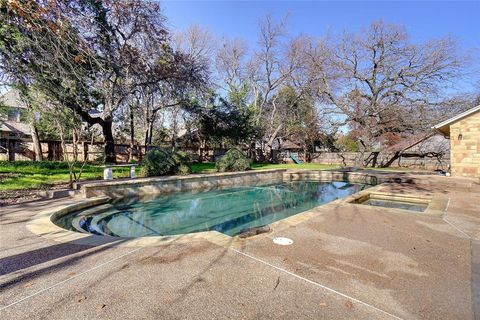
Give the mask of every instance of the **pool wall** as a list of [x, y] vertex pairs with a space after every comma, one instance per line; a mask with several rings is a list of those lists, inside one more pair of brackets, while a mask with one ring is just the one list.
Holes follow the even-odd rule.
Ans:
[[126, 180], [100, 182], [94, 183], [88, 183], [81, 186], [82, 195], [87, 198], [102, 196], [107, 196], [112, 198], [116, 198], [130, 196], [137, 196], [166, 194], [176, 192], [194, 190], [207, 190], [222, 187], [250, 184], [265, 181], [274, 183], [283, 181], [285, 169], [274, 169], [272, 170], [262, 170], [228, 173], [202, 174], [183, 176], [157, 177]]
[[328, 171], [299, 170], [295, 171], [289, 171], [283, 172], [283, 181], [309, 180], [330, 182], [328, 181], [341, 181], [345, 182], [366, 184], [373, 185], [383, 182], [376, 176], [358, 172], [336, 171]]
[[392, 177], [392, 175], [382, 174], [377, 173], [371, 174], [365, 171], [361, 172], [351, 171], [329, 170], [322, 171], [310, 170], [301, 170], [272, 169], [268, 170], [255, 170], [239, 172], [225, 173], [199, 174], [184, 176], [175, 176], [129, 179], [109, 181], [88, 182], [80, 185], [80, 189], [83, 197], [88, 198], [103, 196], [107, 196], [111, 198], [118, 198], [132, 196], [140, 196], [166, 194], [174, 192], [196, 190], [200, 190], [204, 191], [216, 188], [259, 183], [263, 181], [272, 183], [286, 181], [304, 180], [321, 181], [343, 181], [353, 183], [358, 183], [376, 185], [385, 182], [407, 182], [412, 179], [408, 177]]

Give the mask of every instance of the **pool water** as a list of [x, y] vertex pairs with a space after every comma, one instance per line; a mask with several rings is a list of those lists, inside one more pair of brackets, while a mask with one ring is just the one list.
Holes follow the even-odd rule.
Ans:
[[374, 206], [384, 207], [389, 208], [400, 209], [418, 212], [423, 212], [427, 209], [428, 205], [427, 204], [407, 202], [405, 201], [389, 200], [369, 199], [361, 203], [364, 204]]
[[323, 182], [298, 181], [294, 182], [283, 182], [269, 185], [249, 186], [242, 186], [226, 189], [195, 193], [191, 192], [184, 192], [161, 196], [144, 202], [140, 199], [129, 198], [73, 213], [54, 222], [67, 229], [96, 234], [124, 237], [162, 236], [215, 230], [231, 236], [237, 235], [248, 228], [262, 226], [285, 218], [365, 189], [367, 185], [353, 184], [342, 182]]

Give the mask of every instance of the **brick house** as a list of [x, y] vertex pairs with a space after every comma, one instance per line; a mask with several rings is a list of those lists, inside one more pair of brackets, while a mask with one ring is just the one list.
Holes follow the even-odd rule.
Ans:
[[450, 139], [451, 149], [450, 147], [451, 157], [450, 167], [452, 175], [457, 176], [480, 177], [480, 105], [479, 105], [440, 123], [432, 128], [436, 130]]

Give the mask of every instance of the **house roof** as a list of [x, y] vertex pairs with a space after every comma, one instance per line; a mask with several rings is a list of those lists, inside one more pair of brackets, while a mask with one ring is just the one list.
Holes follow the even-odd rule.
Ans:
[[386, 151], [392, 152], [396, 152], [400, 151], [401, 152], [411, 148], [416, 145], [434, 135], [435, 133], [432, 131], [428, 132], [423, 132], [407, 136], [401, 137], [403, 138], [396, 143], [392, 145], [384, 147]]
[[93, 118], [97, 118], [101, 117], [102, 113], [102, 112], [97, 109], [93, 108], [88, 111], [88, 114]]
[[291, 141], [287, 140], [282, 143], [280, 148], [283, 150], [299, 150], [303, 148], [301, 147], [295, 143]]
[[0, 132], [12, 132], [12, 130], [2, 122], [0, 122]]
[[9, 132], [15, 135], [20, 137], [23, 136], [30, 136], [31, 134], [30, 126], [27, 124], [19, 122], [11, 121], [1, 121], [0, 124], [0, 131], [7, 132]]
[[0, 96], [0, 102], [10, 107], [19, 108], [26, 108], [26, 106], [24, 102], [21, 98], [19, 94], [18, 90], [10, 90]]
[[391, 152], [402, 152], [400, 153], [409, 152], [425, 153], [432, 152], [439, 152], [439, 150], [449, 145], [446, 141], [445, 137], [437, 132], [433, 131], [419, 133], [402, 139], [402, 140], [395, 144], [386, 148], [385, 150]]
[[432, 127], [432, 129], [434, 129], [439, 132], [447, 136], [451, 135], [450, 134], [450, 125], [472, 114], [480, 111], [480, 105], [477, 106], [472, 108], [466, 111], [448, 119]]

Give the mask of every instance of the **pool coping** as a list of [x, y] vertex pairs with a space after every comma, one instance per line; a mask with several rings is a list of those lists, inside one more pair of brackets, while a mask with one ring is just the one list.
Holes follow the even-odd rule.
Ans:
[[[158, 246], [176, 243], [189, 243], [197, 241], [207, 241], [225, 247], [241, 247], [243, 242], [256, 237], [265, 236], [265, 233], [246, 238], [232, 237], [217, 231], [208, 231], [184, 234], [164, 236], [155, 236], [130, 238], [96, 235], [88, 233], [83, 233], [67, 230], [55, 224], [53, 220], [75, 211], [106, 203], [112, 198], [105, 196], [101, 196], [85, 199], [77, 199], [73, 204], [60, 205], [38, 213], [26, 224], [29, 231], [47, 239], [63, 243], [74, 243], [79, 245], [96, 246], [115, 244], [120, 247], [137, 247]], [[347, 205], [360, 206], [365, 210], [379, 209], [377, 207], [353, 203], [356, 199], [367, 196], [373, 193], [388, 196], [400, 197], [380, 191], [383, 183], [392, 181], [386, 180], [369, 188], [343, 198], [332, 201], [269, 224], [270, 232], [283, 230], [306, 221], [337, 205]], [[448, 199], [441, 197], [422, 197], [418, 195], [404, 195], [408, 197], [430, 202], [425, 212], [417, 212], [401, 209], [389, 208], [387, 209], [397, 213], [416, 214], [436, 216], [443, 216], [448, 205]], [[312, 170], [293, 170], [277, 169], [285, 174], [290, 175], [290, 182], [303, 178], [317, 179], [323, 181], [321, 172], [329, 172], [330, 177], [340, 173], [343, 177], [346, 172], [340, 171]], [[356, 177], [372, 177], [379, 178], [369, 173], [354, 172]], [[236, 176], [243, 174], [236, 172]], [[175, 180], [171, 176], [168, 180]], [[179, 177], [180, 180], [186, 177]], [[276, 170], [266, 170], [270, 172]], [[201, 175], [205, 177], [211, 175]], [[106, 182], [111, 186], [111, 182]], [[229, 174], [221, 174], [224, 176]]]

